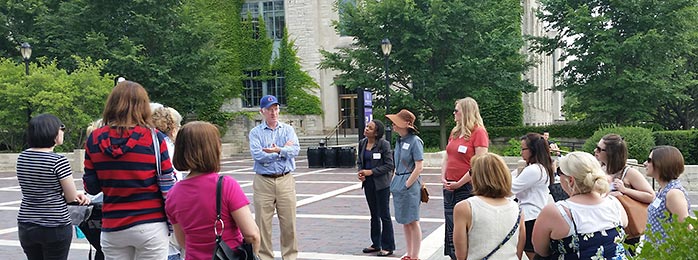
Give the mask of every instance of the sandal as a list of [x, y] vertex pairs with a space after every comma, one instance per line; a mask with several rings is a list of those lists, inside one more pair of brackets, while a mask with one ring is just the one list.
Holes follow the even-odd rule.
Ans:
[[380, 250], [377, 254], [377, 256], [382, 257], [390, 256], [393, 255], [393, 251], [391, 250]]
[[365, 248], [361, 251], [364, 253], [371, 253], [380, 251], [380, 249], [372, 247], [372, 246]]
[[403, 256], [400, 260], [411, 260], [411, 258], [410, 257], [406, 255], [407, 256]]

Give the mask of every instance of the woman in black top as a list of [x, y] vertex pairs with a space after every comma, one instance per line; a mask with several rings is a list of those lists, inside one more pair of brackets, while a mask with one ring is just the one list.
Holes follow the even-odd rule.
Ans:
[[28, 143], [30, 148], [22, 152], [17, 159], [17, 176], [22, 194], [22, 200], [17, 219], [19, 240], [24, 252], [29, 260], [40, 259], [67, 259], [73, 233], [67, 207], [67, 202], [77, 202], [82, 205], [90, 204], [90, 200], [76, 190], [69, 163], [66, 157], [53, 152], [54, 147], [63, 143], [63, 138], [65, 127], [57, 117], [47, 114], [43, 114], [31, 119], [26, 133]]
[[389, 142], [384, 139], [385, 127], [381, 121], [374, 120], [368, 123], [364, 131], [365, 138], [359, 141], [358, 160], [358, 179], [362, 181], [364, 191], [371, 215], [371, 235], [372, 245], [363, 249], [364, 253], [378, 252], [377, 256], [388, 256], [392, 255], [395, 248], [394, 236], [389, 204], [390, 196], [389, 186], [394, 168], [393, 155]]

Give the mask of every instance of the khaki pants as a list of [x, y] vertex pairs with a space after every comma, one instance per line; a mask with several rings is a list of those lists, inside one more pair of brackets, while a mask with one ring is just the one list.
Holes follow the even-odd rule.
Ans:
[[272, 242], [272, 218], [276, 209], [278, 215], [280, 230], [280, 236], [282, 259], [287, 260], [296, 260], [298, 253], [298, 248], [296, 234], [296, 201], [295, 180], [292, 174], [288, 174], [277, 178], [264, 177], [256, 173], [253, 184], [253, 200], [255, 211], [255, 220], [260, 231], [261, 241], [259, 251], [259, 257], [263, 260], [274, 260]]

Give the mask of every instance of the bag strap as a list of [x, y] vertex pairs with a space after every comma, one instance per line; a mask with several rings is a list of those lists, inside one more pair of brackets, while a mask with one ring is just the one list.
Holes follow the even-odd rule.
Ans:
[[[222, 239], [222, 235], [224, 227], [224, 224], [222, 220], [221, 213], [221, 199], [222, 187], [223, 175], [219, 175], [216, 187], [216, 220], [214, 223], [214, 231], [216, 238], [216, 242], [220, 242]], [[219, 233], [218, 228], [218, 223], [220, 223], [221, 228]]]
[[623, 180], [626, 175], [628, 171], [629, 167], [626, 165], [624, 168], [623, 173], [620, 179]]
[[159, 140], [158, 140], [155, 128], [150, 128], [151, 136], [152, 137], [154, 150], [156, 162], [156, 168], [157, 174], [159, 177], [162, 173], [161, 168], [161, 155], [160, 151]]
[[519, 207], [519, 210], [517, 219], [513, 227], [501, 243], [487, 255], [482, 260], [486, 260], [490, 257], [497, 251], [505, 244], [506, 244], [514, 234], [518, 228], [521, 218], [521, 207]]

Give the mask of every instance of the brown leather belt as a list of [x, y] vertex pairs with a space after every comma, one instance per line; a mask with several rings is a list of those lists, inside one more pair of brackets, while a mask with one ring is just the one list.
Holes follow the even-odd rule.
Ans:
[[283, 172], [285, 173], [271, 174], [259, 174], [262, 176], [270, 178], [276, 178], [284, 176], [290, 173], [291, 172]]

